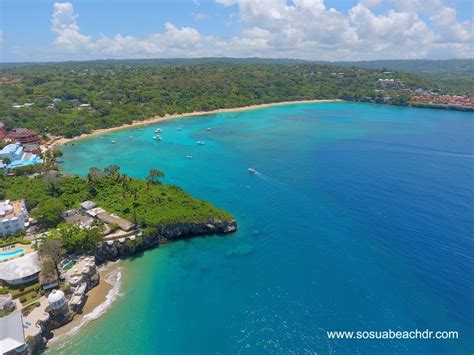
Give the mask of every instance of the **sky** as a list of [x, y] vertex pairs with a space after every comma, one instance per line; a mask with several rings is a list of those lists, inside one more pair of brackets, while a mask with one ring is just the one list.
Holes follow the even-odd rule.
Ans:
[[0, 0], [0, 62], [56, 61], [106, 59], [200, 57], [253, 57], [340, 61], [387, 59], [444, 59], [473, 57], [474, 23], [474, 1], [470, 0], [109, 0], [74, 0], [63, 2], [40, 0]]

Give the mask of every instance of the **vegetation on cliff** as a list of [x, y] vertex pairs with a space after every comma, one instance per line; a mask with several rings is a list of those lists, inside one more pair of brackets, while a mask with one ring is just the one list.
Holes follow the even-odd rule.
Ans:
[[61, 221], [61, 213], [68, 209], [79, 207], [79, 203], [86, 200], [92, 200], [105, 209], [116, 214], [129, 219], [142, 228], [156, 228], [171, 224], [184, 223], [206, 223], [211, 219], [227, 221], [231, 220], [232, 216], [204, 201], [195, 199], [177, 186], [161, 184], [158, 179], [163, 174], [157, 170], [152, 171], [147, 181], [130, 178], [127, 174], [122, 174], [117, 166], [110, 166], [102, 170], [93, 167], [86, 178], [65, 176], [55, 173], [51, 173], [30, 179], [22, 176], [0, 176], [0, 199], [25, 199], [28, 210], [34, 215], [45, 229], [56, 227]]

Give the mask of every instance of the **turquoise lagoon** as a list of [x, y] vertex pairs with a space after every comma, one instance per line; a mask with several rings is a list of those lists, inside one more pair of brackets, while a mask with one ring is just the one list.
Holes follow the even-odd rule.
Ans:
[[[474, 347], [473, 218], [474, 214], [473, 117], [472, 113], [345, 103], [299, 104], [169, 121], [141, 129], [130, 129], [94, 137], [64, 147], [64, 171], [85, 175], [89, 168], [116, 164], [133, 177], [144, 178], [151, 168], [164, 170], [166, 183], [180, 185], [189, 192], [233, 213], [238, 219], [239, 231], [231, 236], [211, 236], [178, 242], [146, 252], [126, 261], [121, 295], [105, 315], [84, 327], [78, 333], [52, 349], [51, 353], [88, 354], [271, 353], [434, 353], [471, 354]], [[326, 331], [379, 331], [390, 330], [454, 330], [459, 332], [458, 340], [330, 340]], [[164, 129], [162, 143], [151, 139], [157, 126]], [[261, 174], [250, 175], [247, 167], [255, 167]], [[206, 142], [204, 146], [195, 144], [198, 139]]]

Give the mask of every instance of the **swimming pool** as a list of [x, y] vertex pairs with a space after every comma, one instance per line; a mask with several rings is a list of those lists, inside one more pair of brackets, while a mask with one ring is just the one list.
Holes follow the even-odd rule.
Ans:
[[4, 260], [9, 258], [13, 256], [19, 255], [25, 252], [25, 249], [21, 248], [13, 251], [2, 253], [0, 253], [0, 260]]

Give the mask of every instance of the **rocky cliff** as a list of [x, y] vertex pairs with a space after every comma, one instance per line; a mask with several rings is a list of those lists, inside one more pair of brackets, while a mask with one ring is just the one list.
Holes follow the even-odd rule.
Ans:
[[94, 254], [97, 263], [101, 263], [108, 260], [114, 260], [122, 257], [126, 257], [140, 251], [154, 247], [169, 241], [188, 238], [200, 235], [209, 234], [226, 234], [231, 233], [237, 230], [237, 224], [235, 220], [225, 221], [211, 219], [204, 223], [178, 223], [157, 228], [157, 234], [152, 236], [141, 236], [134, 239], [126, 238], [121, 240], [107, 241], [102, 243], [97, 246]]

